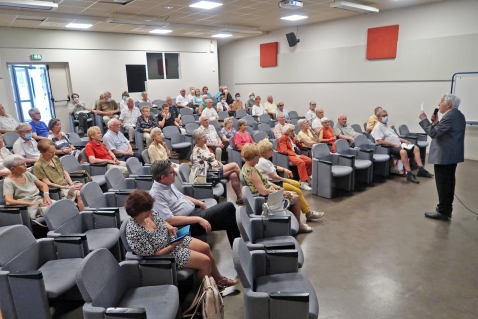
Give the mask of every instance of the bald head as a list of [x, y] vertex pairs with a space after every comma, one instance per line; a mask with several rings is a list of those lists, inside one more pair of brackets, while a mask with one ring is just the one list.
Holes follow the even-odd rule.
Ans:
[[316, 116], [320, 119], [322, 119], [324, 116], [324, 110], [320, 108], [316, 110]]
[[347, 116], [345, 114], [341, 114], [338, 118], [338, 122], [343, 126], [345, 126], [347, 122]]
[[286, 124], [285, 123], [286, 117], [285, 119], [285, 114], [283, 113], [279, 113], [276, 118], [278, 122], [282, 125]]
[[273, 98], [270, 94], [267, 98], [267, 100], [269, 103], [273, 103]]

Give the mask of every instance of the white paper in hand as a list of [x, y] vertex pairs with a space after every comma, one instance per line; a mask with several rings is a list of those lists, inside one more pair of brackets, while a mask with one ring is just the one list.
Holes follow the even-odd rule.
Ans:
[[424, 104], [422, 101], [421, 106], [421, 111], [425, 110], [424, 109]]

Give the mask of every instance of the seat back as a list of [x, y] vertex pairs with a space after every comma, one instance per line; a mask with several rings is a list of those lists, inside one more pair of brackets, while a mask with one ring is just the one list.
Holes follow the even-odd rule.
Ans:
[[0, 269], [10, 261], [27, 249], [36, 244], [36, 241], [31, 232], [26, 226], [22, 225], [14, 225], [10, 226], [0, 227], [0, 247], [3, 247], [0, 250]]
[[248, 132], [251, 136], [251, 138], [254, 133], [254, 131], [252, 127], [250, 126], [246, 126], [246, 132]]
[[159, 107], [159, 108], [162, 107], [163, 103], [164, 105], [165, 103], [166, 102], [160, 99], [155, 99], [157, 100], [153, 100], [152, 103], [153, 104]]
[[229, 113], [227, 111], [223, 111], [218, 113], [219, 121], [224, 121], [224, 118], [225, 120], [228, 116], [229, 118]]
[[[79, 212], [76, 206], [73, 201], [67, 199], [63, 199], [55, 202], [46, 209], [45, 214], [45, 218], [47, 225], [50, 230], [55, 230], [69, 221], [79, 216]], [[82, 233], [82, 226], [79, 218], [78, 221], [73, 223], [68, 229], [69, 233]]]
[[182, 115], [181, 118], [182, 124], [185, 125], [192, 123], [196, 123], [196, 121], [193, 115]]
[[234, 240], [233, 247], [233, 259], [234, 267], [239, 277], [241, 283], [243, 287], [251, 289], [255, 278], [255, 275], [262, 272], [265, 276], [265, 269], [254, 269], [253, 264], [257, 264], [253, 262], [253, 254], [256, 255], [254, 259], [260, 259], [265, 257], [262, 251], [249, 251], [245, 243], [242, 238], [239, 237]]
[[170, 137], [177, 134], [180, 134], [180, 131], [178, 127], [176, 126], [166, 126], [168, 127], [164, 127], [162, 131], [164, 135], [164, 137]]
[[71, 144], [76, 145], [84, 145], [86, 141], [81, 140], [80, 136], [77, 133], [73, 132], [69, 132], [68, 134], [67, 132], [68, 138]]
[[[126, 162], [126, 166], [131, 175], [141, 175], [142, 169], [143, 166], [142, 166], [140, 161], [135, 157], [130, 157]], [[143, 154], [145, 151], [147, 155], [147, 150], [144, 150], [142, 154]], [[149, 161], [149, 157], [148, 155], [148, 159]]]
[[294, 119], [299, 119], [298, 113], [295, 111], [289, 111], [288, 114], [289, 112], [289, 117], [291, 120]]
[[86, 148], [81, 150], [81, 155], [84, 161], [84, 162], [88, 162], [89, 164], [89, 159], [85, 152], [86, 152]]
[[340, 139], [335, 142], [335, 146], [337, 153], [342, 154], [347, 154], [349, 149], [349, 145], [347, 141], [342, 139]]
[[399, 131], [400, 135], [409, 135], [410, 133], [410, 132], [407, 125], [402, 124], [402, 125], [399, 126]]
[[262, 212], [262, 205], [265, 201], [265, 198], [261, 196], [257, 196], [253, 195], [248, 186], [243, 186], [242, 189], [242, 193], [243, 193], [246, 206], [250, 211], [250, 213], [256, 215], [260, 215]]
[[229, 145], [232, 149], [236, 149], [236, 147], [234, 141], [234, 137], [233, 135], [230, 139], [229, 137]]
[[182, 181], [182, 182], [189, 183], [189, 176], [191, 171], [191, 167], [186, 163], [183, 163], [179, 165], [179, 175]]
[[298, 125], [297, 126], [298, 118], [291, 118], [290, 123], [291, 124], [297, 127]]
[[329, 120], [329, 123], [332, 128], [334, 127], [334, 122], [331, 120]]
[[105, 308], [118, 306], [117, 305], [124, 294], [127, 283], [126, 278], [120, 278], [120, 268], [116, 260], [110, 252], [106, 249], [102, 248], [94, 251], [84, 258], [76, 274], [76, 283], [85, 302], [92, 302], [92, 306]]
[[268, 134], [267, 133], [263, 131], [260, 131], [253, 134], [253, 139], [255, 143], [257, 143], [262, 140], [268, 137]]
[[143, 150], [141, 154], [143, 159], [146, 165], [147, 164], [151, 164], [147, 148], [146, 150]]
[[119, 187], [125, 180], [125, 178], [119, 169], [115, 168], [112, 168], [105, 173], [105, 179], [108, 186], [108, 188], [119, 189], [121, 189]]
[[132, 250], [130, 246], [127, 241], [126, 236], [126, 228], [127, 224], [130, 219], [131, 218], [129, 218], [122, 221], [120, 228], [120, 237], [126, 252], [132, 252]]
[[106, 199], [100, 187], [97, 183], [93, 182], [89, 182], [82, 187], [80, 191], [80, 194], [85, 205], [90, 207], [97, 208], [108, 207]]
[[271, 121], [270, 115], [268, 114], [263, 114], [259, 116], [259, 118], [261, 123], [265, 123], [269, 124]]
[[[242, 230], [246, 233], [244, 234], [243, 235], [241, 231], [241, 237], [247, 242], [251, 242], [251, 220], [244, 207], [239, 207], [239, 217], [240, 223], [242, 226]], [[241, 230], [241, 227], [238, 228]]]
[[354, 142], [357, 147], [359, 147], [363, 145], [368, 145], [369, 143], [365, 135], [358, 135], [354, 138]]
[[257, 122], [251, 115], [247, 115], [242, 118], [247, 121], [247, 125], [250, 126], [256, 125], [257, 123]]
[[267, 132], [267, 133], [271, 131], [271, 128], [269, 124], [262, 122], [262, 123], [258, 125], [258, 130], [260, 131]]
[[3, 134], [3, 140], [6, 148], [12, 148], [15, 141], [19, 138], [19, 134], [15, 132], [7, 132]]
[[246, 110], [245, 109], [241, 109], [236, 111], [235, 116], [236, 119], [240, 119], [248, 115]]
[[65, 155], [61, 157], [60, 160], [64, 168], [67, 172], [72, 172], [80, 169], [80, 164], [76, 158], [72, 155]]
[[352, 126], [352, 128], [356, 131], [354, 132], [361, 133], [363, 132], [360, 126], [361, 125], [355, 124], [350, 125]]
[[212, 125], [216, 130], [216, 132], [219, 132], [221, 128], [218, 122], [216, 121], [210, 121], [209, 125]]
[[237, 132], [238, 128], [238, 119], [234, 117], [232, 119], [232, 124], [233, 122], [232, 126]]
[[322, 143], [318, 143], [312, 146], [312, 157], [315, 158], [320, 159], [328, 156], [329, 154], [330, 156], [330, 151], [327, 145]]
[[195, 123], [189, 123], [185, 125], [185, 129], [187, 134], [191, 135], [194, 131], [195, 130], [199, 128], [199, 124]]
[[148, 106], [152, 107], [152, 104], [149, 102], [140, 102], [138, 105], [139, 109], [140, 108], [144, 106]]
[[190, 115], [192, 116], [193, 114], [193, 110], [189, 108], [181, 108], [180, 111], [181, 116]]

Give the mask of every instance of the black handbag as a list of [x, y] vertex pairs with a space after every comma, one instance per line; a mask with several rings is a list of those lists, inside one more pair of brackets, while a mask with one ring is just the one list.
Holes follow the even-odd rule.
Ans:
[[207, 183], [211, 183], [214, 186], [220, 183], [221, 178], [220, 177], [220, 172], [218, 171], [214, 171], [208, 170], [207, 173]]

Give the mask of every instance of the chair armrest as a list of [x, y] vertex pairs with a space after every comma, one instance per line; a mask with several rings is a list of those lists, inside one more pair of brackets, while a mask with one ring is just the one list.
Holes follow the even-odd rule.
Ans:
[[[291, 216], [272, 216], [270, 215], [262, 218], [263, 238], [267, 238], [281, 236], [291, 236]], [[256, 216], [258, 215], [253, 215]]]
[[338, 157], [338, 164], [340, 165], [349, 166], [353, 167], [354, 165], [355, 160], [355, 156], [353, 155], [347, 155], [339, 154]]
[[161, 260], [170, 261], [171, 263], [175, 263], [175, 258], [173, 254], [169, 253], [170, 254], [161, 255], [145, 256], [144, 255], [143, 260]]
[[144, 259], [139, 261], [139, 265], [141, 272], [141, 286], [153, 286], [169, 284], [174, 284], [175, 280], [174, 281], [176, 268], [176, 263], [169, 260], [156, 260]]
[[295, 292], [274, 292], [269, 294], [270, 301], [269, 302], [269, 308], [270, 318], [281, 319], [290, 318], [292, 313], [294, 318], [309, 318], [309, 293]]
[[14, 278], [23, 279], [40, 280], [43, 279], [43, 276], [41, 271], [35, 270], [33, 271], [13, 272], [8, 273], [8, 277]]
[[280, 300], [286, 300], [302, 302], [309, 302], [309, 293], [289, 292], [272, 292], [274, 293], [269, 293], [269, 295], [271, 299]]
[[285, 249], [281, 250], [266, 250], [267, 264], [267, 275], [279, 274], [288, 273], [293, 273], [298, 272], [298, 251], [294, 249]]
[[119, 208], [116, 210], [99, 210], [92, 212], [93, 217], [94, 227], [95, 229], [110, 228], [120, 228], [120, 223]]
[[87, 174], [85, 173], [69, 173], [70, 177], [73, 178], [86, 178], [87, 176]]
[[318, 160], [319, 163], [322, 163], [327, 165], [332, 166], [332, 162], [330, 161], [322, 160]]
[[89, 253], [89, 249], [86, 236], [85, 234], [70, 234], [66, 235], [61, 235], [55, 238], [54, 241], [56, 247], [57, 253], [57, 259], [83, 258]]
[[292, 242], [280, 242], [282, 243], [278, 243], [264, 244], [264, 249], [267, 250], [277, 250], [286, 249], [290, 250], [291, 249], [295, 249], [295, 244]]
[[141, 319], [145, 319], [147, 318], [146, 314], [146, 310], [143, 308], [107, 308], [105, 312], [105, 318], [120, 318]]
[[90, 173], [92, 176], [103, 175], [106, 173], [107, 167], [108, 164], [105, 162], [101, 162], [99, 163], [90, 163]]

